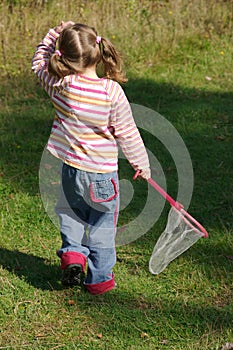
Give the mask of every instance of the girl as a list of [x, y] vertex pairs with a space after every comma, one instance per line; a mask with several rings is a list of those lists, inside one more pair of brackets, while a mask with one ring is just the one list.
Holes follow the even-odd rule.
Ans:
[[[80, 285], [84, 280], [84, 285], [91, 294], [101, 294], [107, 292], [115, 287], [113, 268], [116, 262], [115, 237], [119, 206], [119, 190], [117, 172], [118, 157], [117, 144], [121, 147], [127, 159], [135, 170], [140, 170], [140, 176], [147, 180], [150, 176], [149, 160], [142, 140], [133, 118], [129, 103], [119, 83], [124, 83], [126, 79], [123, 73], [121, 58], [110, 41], [97, 35], [96, 29], [83, 24], [77, 24], [70, 22], [64, 22], [48, 32], [37, 48], [33, 57], [32, 68], [39, 78], [42, 85], [49, 95], [55, 108], [55, 117], [48, 142], [47, 149], [56, 157], [63, 161], [61, 180], [61, 196], [56, 207], [56, 212], [59, 216], [62, 241], [61, 249], [57, 253], [61, 260], [62, 282], [65, 286]], [[98, 78], [97, 73], [97, 67], [100, 63], [103, 68], [105, 78]], [[85, 264], [89, 264], [85, 278]]]

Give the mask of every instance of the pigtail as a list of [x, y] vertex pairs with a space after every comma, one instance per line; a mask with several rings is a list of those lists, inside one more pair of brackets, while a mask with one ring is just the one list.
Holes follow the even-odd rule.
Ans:
[[108, 39], [102, 37], [100, 43], [99, 43], [101, 54], [102, 63], [103, 63], [104, 74], [106, 78], [112, 79], [120, 83], [124, 83], [128, 81], [123, 71], [123, 64], [122, 59], [119, 53]]
[[72, 69], [66, 64], [65, 59], [65, 58], [59, 55], [55, 52], [55, 53], [51, 55], [48, 65], [48, 69], [49, 73], [60, 78], [62, 78], [73, 73]]

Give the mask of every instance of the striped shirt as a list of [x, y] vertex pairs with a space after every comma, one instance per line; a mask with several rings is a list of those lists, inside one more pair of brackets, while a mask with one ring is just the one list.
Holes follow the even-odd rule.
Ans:
[[38, 46], [34, 55], [32, 63], [32, 68], [39, 78], [42, 85], [51, 98], [53, 104], [55, 109], [55, 116], [52, 127], [51, 134], [48, 141], [47, 148], [55, 157], [59, 158], [67, 164], [79, 169], [92, 172], [105, 173], [117, 170], [118, 166], [118, 145], [120, 146], [125, 156], [135, 170], [141, 169], [149, 167], [149, 162], [146, 150], [133, 118], [130, 105], [121, 86], [116, 82], [112, 80], [103, 78], [94, 79], [81, 75], [70, 75], [60, 79], [48, 73], [48, 62], [51, 55], [55, 51], [56, 41], [59, 35], [55, 30], [50, 29], [45, 37]]

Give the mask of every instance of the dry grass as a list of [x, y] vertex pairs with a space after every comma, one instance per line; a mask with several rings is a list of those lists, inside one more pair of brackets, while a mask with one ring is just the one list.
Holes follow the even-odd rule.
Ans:
[[30, 69], [31, 56], [36, 45], [49, 27], [55, 26], [62, 19], [67, 20], [71, 19], [78, 22], [83, 22], [96, 27], [100, 34], [108, 37], [117, 44], [122, 53], [130, 57], [130, 63], [135, 56], [135, 64], [138, 60], [157, 61], [162, 60], [169, 51], [179, 49], [179, 43], [181, 39], [194, 37], [201, 38], [192, 45], [202, 45], [203, 41], [224, 40], [224, 36], [232, 36], [233, 1], [219, 0], [202, 0], [192, 1], [188, 0], [168, 1], [152, 1], [144, 0], [139, 2], [135, 0], [111, 0], [107, 1], [101, 0], [94, 1], [74, 0], [65, 1], [57, 0], [44, 1], [40, 0], [34, 1], [17, 0], [13, 1], [2, 0], [0, 6], [0, 41], [1, 45], [0, 56], [0, 67], [3, 75], [17, 76]]

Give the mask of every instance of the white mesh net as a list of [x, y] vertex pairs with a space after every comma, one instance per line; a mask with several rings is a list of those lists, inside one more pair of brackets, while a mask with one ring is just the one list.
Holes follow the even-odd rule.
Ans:
[[164, 231], [159, 238], [153, 250], [149, 263], [149, 271], [153, 274], [158, 274], [162, 272], [167, 266], [170, 262], [180, 255], [195, 243], [199, 239], [205, 235], [191, 223], [188, 220], [182, 213], [182, 212], [173, 207], [171, 207], [168, 217], [167, 225]]

